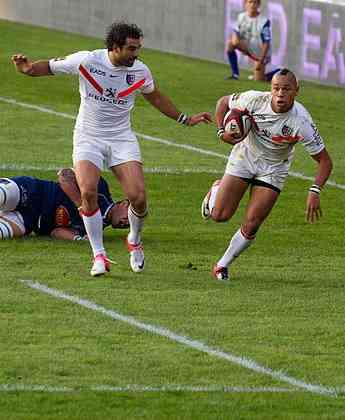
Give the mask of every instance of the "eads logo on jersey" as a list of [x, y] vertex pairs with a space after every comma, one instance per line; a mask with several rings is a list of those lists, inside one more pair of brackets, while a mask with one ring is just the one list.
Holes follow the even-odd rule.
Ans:
[[100, 76], [106, 76], [106, 73], [102, 70], [98, 69], [94, 67], [90, 66], [90, 70], [89, 68], [91, 74], [96, 74]]
[[126, 81], [128, 85], [132, 85], [134, 83], [135, 79], [135, 75], [133, 74], [127, 74], [126, 77]]

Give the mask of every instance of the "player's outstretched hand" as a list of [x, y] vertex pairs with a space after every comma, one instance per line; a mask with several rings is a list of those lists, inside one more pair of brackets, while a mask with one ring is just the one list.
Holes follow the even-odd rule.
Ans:
[[306, 216], [306, 220], [311, 223], [313, 223], [317, 221], [321, 218], [322, 214], [322, 213], [320, 205], [320, 199], [319, 195], [312, 192], [309, 192], [307, 200]]
[[11, 57], [11, 58], [12, 63], [14, 64], [18, 72], [26, 73], [31, 67], [31, 63], [25, 55], [21, 54], [16, 54]]
[[193, 126], [198, 124], [202, 122], [208, 124], [212, 122], [212, 117], [211, 113], [207, 112], [201, 112], [190, 117], [188, 123], [189, 126]]

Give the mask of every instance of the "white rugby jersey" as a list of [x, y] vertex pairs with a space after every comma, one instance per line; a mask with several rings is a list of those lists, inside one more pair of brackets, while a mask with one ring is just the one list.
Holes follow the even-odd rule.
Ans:
[[260, 14], [256, 17], [251, 17], [245, 12], [238, 14], [236, 26], [234, 30], [240, 38], [244, 39], [248, 43], [249, 51], [259, 58], [261, 55], [262, 44], [265, 42], [270, 44], [269, 50], [266, 56], [266, 62], [269, 62], [271, 58], [271, 29], [270, 20], [264, 16]]
[[56, 58], [49, 61], [50, 70], [54, 74], [79, 74], [79, 90], [81, 100], [75, 130], [87, 136], [107, 141], [122, 140], [135, 140], [135, 136], [131, 129], [130, 118], [130, 112], [134, 105], [136, 94], [140, 92], [145, 93], [151, 93], [154, 89], [154, 82], [150, 71], [146, 65], [139, 60], [135, 60], [133, 67], [119, 66], [114, 66], [110, 60], [106, 49], [91, 51], [81, 51], [70, 55], [64, 58]]
[[303, 105], [295, 101], [293, 106], [287, 113], [275, 113], [272, 109], [271, 104], [272, 96], [270, 92], [249, 91], [239, 94], [234, 94], [229, 97], [229, 108], [236, 108], [247, 109], [253, 117], [257, 125], [257, 128], [253, 127], [244, 141], [249, 147], [255, 156], [261, 157], [266, 160], [272, 162], [277, 162], [286, 160], [291, 162], [293, 155], [295, 144], [301, 143], [310, 155], [315, 155], [322, 151], [325, 147], [324, 143], [310, 115]]

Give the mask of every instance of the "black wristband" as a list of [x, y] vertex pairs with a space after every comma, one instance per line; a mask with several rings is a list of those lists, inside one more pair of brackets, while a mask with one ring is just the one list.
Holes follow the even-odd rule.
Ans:
[[313, 184], [309, 189], [309, 191], [317, 194], [320, 195], [321, 191], [320, 185], [319, 187], [317, 184]]

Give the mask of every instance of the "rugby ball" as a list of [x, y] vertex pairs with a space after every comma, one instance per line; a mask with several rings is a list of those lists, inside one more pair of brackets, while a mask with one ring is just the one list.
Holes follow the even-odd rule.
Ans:
[[253, 119], [248, 110], [245, 110], [234, 108], [225, 113], [223, 124], [225, 131], [231, 134], [233, 138], [237, 143], [245, 139], [252, 128], [253, 124]]

